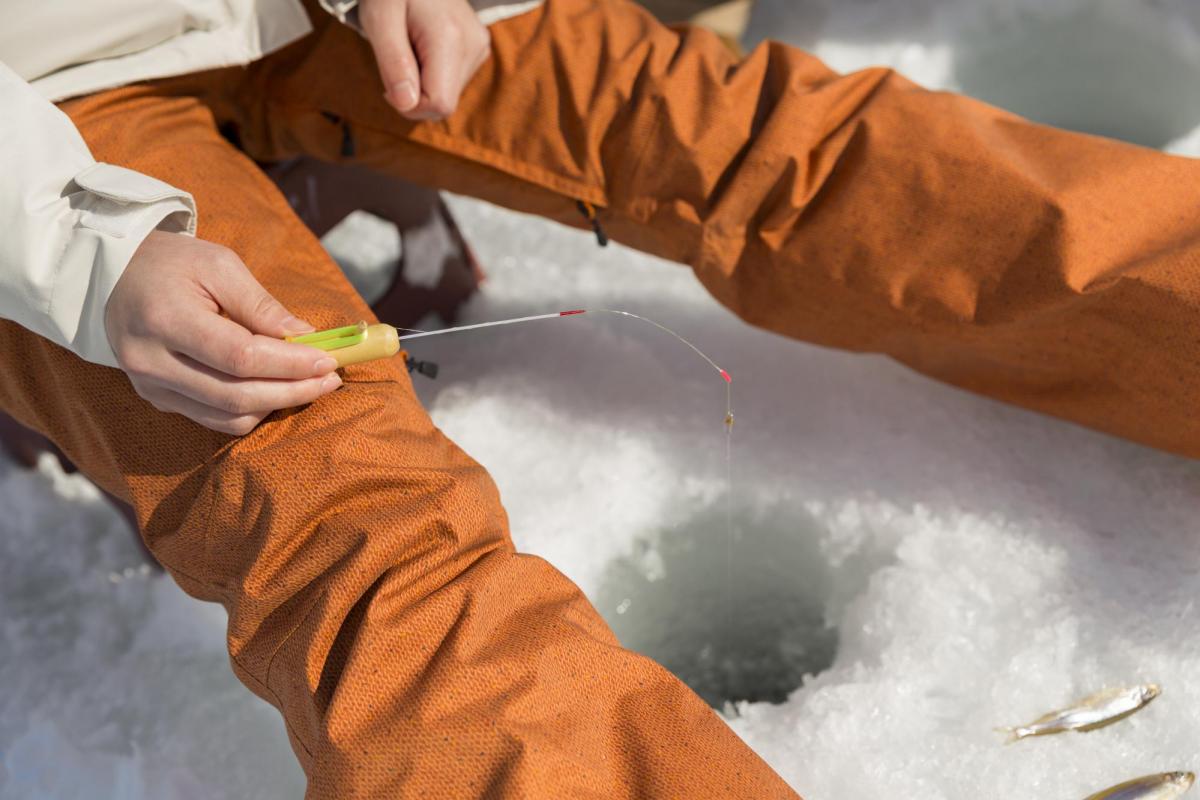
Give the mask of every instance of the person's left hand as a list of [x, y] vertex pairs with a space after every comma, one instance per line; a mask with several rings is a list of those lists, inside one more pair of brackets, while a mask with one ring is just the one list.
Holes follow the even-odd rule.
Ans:
[[359, 21], [373, 49], [389, 102], [405, 117], [415, 120], [443, 119], [454, 112], [463, 88], [490, 54], [490, 35], [466, 0], [359, 0]]

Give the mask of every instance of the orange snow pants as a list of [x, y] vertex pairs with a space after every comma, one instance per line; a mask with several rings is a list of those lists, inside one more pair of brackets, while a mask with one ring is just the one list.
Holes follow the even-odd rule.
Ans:
[[[1194, 412], [1200, 380], [1200, 163], [1041, 127], [967, 99], [923, 90], [884, 69], [840, 77], [798, 50], [770, 44], [738, 64], [710, 33], [666, 29], [626, 0], [550, 0], [543, 8], [493, 26], [494, 58], [478, 73], [450, 122], [409, 124], [385, 105], [368, 46], [354, 33], [317, 17], [314, 35], [253, 65], [114, 90], [63, 104], [99, 159], [135, 168], [194, 192], [200, 209], [199, 235], [234, 249], [282, 303], [320, 327], [369, 317], [369, 311], [269, 181], [217, 129], [257, 159], [302, 154], [356, 163], [578, 225], [576, 200], [592, 203], [613, 238], [691, 266], [716, 297], [749, 321], [808, 341], [889, 355], [941, 380], [1179, 453], [1200, 456], [1200, 422]], [[186, 591], [226, 606], [232, 666], [248, 687], [280, 709], [314, 797], [778, 798], [795, 796], [698, 698], [658, 666], [623, 649], [579, 591], [547, 563], [514, 553], [497, 493], [486, 473], [433, 428], [398, 362], [350, 367], [343, 389], [309, 406], [275, 414], [247, 437], [231, 439], [154, 410], [135, 395], [122, 373], [89, 364], [10, 323], [0, 323], [0, 407], [53, 439], [96, 482], [134, 504], [147, 545]]]
[[972, 99], [923, 89], [884, 68], [840, 76], [800, 50], [777, 44], [764, 45], [740, 62], [706, 30], [667, 28], [624, 0], [549, 0], [542, 9], [493, 26], [494, 56], [475, 78], [450, 122], [414, 125], [403, 121], [382, 101], [369, 48], [353, 32], [329, 24], [303, 44], [258, 65], [239, 99], [256, 154], [279, 156], [301, 151], [355, 162], [578, 226], [577, 200], [589, 202], [611, 238], [691, 267], [714, 296], [749, 323], [820, 345], [885, 354], [940, 381], [1176, 453], [1200, 455], [1200, 162], [1118, 142], [1036, 125]]

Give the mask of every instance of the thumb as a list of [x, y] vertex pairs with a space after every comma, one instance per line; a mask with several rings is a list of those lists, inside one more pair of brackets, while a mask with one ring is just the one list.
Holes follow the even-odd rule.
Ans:
[[376, 2], [367, 5], [362, 11], [361, 21], [374, 53], [388, 102], [403, 114], [412, 111], [419, 104], [421, 92], [420, 68], [410, 42], [407, 20], [407, 3], [382, 3]]
[[220, 308], [228, 314], [231, 320], [241, 325], [253, 333], [279, 338], [310, 332], [315, 329], [312, 325], [295, 317], [260, 284], [240, 260], [234, 257], [221, 269], [213, 273], [213, 279], [206, 282], [208, 290]]

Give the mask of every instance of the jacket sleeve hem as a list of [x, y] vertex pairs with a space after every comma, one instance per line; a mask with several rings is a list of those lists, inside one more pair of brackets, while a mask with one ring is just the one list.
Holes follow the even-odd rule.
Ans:
[[[471, 0], [471, 4], [475, 9], [482, 24], [486, 26], [527, 12], [541, 5], [544, 0]], [[359, 0], [319, 0], [321, 7], [341, 22], [363, 35], [364, 32], [359, 19]]]
[[96, 163], [75, 176], [74, 182], [85, 194], [74, 199], [81, 216], [63, 259], [91, 258], [91, 277], [86, 286], [56, 286], [50, 311], [52, 317], [60, 304], [79, 308], [79, 322], [70, 348], [86, 361], [113, 367], [120, 366], [106, 333], [105, 312], [108, 299], [136, 251], [152, 231], [158, 230], [194, 235], [196, 228], [195, 202], [190, 194], [143, 174], [109, 164]]

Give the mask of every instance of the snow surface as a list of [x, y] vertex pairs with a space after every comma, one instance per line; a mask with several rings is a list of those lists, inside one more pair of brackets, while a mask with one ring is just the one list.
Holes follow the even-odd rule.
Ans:
[[[1200, 588], [1200, 462], [1179, 459], [937, 385], [883, 359], [821, 350], [748, 328], [714, 303], [685, 269], [615, 247], [599, 251], [590, 236], [458, 198], [452, 204], [490, 276], [467, 313], [471, 322], [577, 306], [619, 308], [651, 316], [691, 339], [734, 375], [733, 542], [727, 540], [722, 382], [679, 343], [634, 320], [589, 316], [427, 342], [417, 355], [441, 362], [442, 377], [417, 384], [439, 425], [494, 473], [519, 547], [547, 558], [579, 583], [627, 644], [668, 664], [708, 698], [759, 696], [787, 701], [743, 703], [728, 711], [731, 725], [808, 799], [1078, 797], [1138, 774], [1200, 766], [1200, 647], [1195, 604]], [[0, 461], [0, 798], [296, 798], [304, 787], [276, 713], [235, 682], [223, 648], [224, 612], [186, 597], [166, 578], [145, 568], [125, 526], [86, 482], [46, 465], [29, 474]], [[1200, 111], [1195, 4], [1177, 2], [910, 0], [904, 3], [760, 0], [751, 27], [809, 46], [840, 69], [890, 62], [927, 84], [1007, 97], [1034, 117], [1200, 154]], [[1111, 729], [1005, 746], [993, 726], [1018, 723], [1105, 685], [1153, 680], [1165, 694], [1145, 711]], [[346, 261], [369, 262], [395, 251], [386, 231], [359, 218], [337, 249]], [[1042, 82], [1060, 79], [1058, 91], [1112, 92], [1106, 102], [1063, 103]], [[1120, 66], [1097, 86], [1092, 72], [1102, 51]]]

